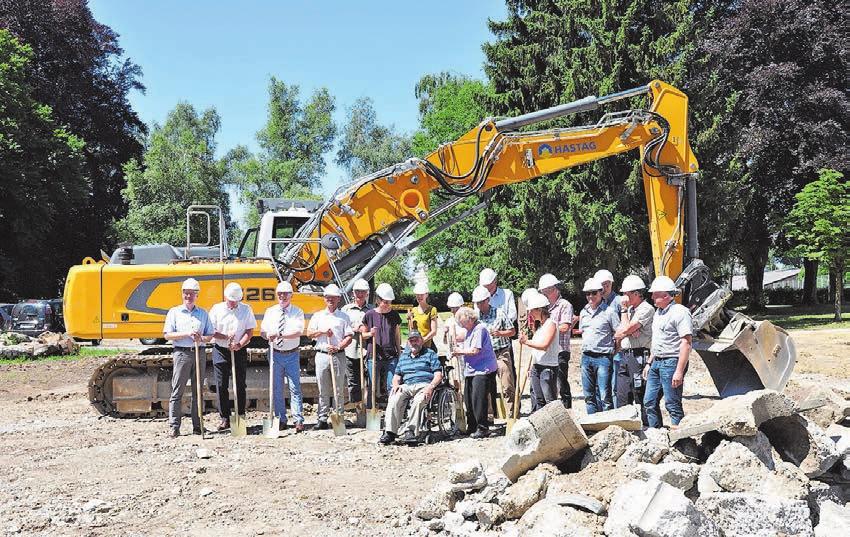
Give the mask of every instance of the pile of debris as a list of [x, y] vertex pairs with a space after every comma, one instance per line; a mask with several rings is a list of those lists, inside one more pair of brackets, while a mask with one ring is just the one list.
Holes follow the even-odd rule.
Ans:
[[79, 346], [68, 334], [45, 332], [34, 338], [17, 332], [5, 332], [0, 335], [0, 358], [9, 359], [22, 357], [35, 358], [47, 356], [76, 354], [79, 350]]
[[[474, 459], [449, 467], [448, 481], [440, 484], [419, 503], [413, 515], [421, 523], [412, 530], [420, 534], [538, 536], [734, 536], [849, 536], [850, 524], [850, 402], [825, 389], [798, 403], [780, 393], [761, 390], [719, 401], [706, 412], [685, 418], [678, 429], [641, 429], [639, 407], [629, 407], [578, 419], [558, 401], [517, 422], [505, 442], [509, 454], [498, 467], [486, 469]], [[839, 423], [823, 424], [825, 415]]]

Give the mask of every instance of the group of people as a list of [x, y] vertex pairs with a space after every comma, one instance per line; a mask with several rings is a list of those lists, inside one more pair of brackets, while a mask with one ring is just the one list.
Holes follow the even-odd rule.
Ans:
[[[383, 282], [375, 287], [375, 304], [369, 303], [370, 285], [363, 279], [354, 282], [351, 301], [340, 308], [343, 293], [335, 283], [324, 287], [325, 308], [306, 319], [303, 311], [292, 303], [293, 286], [281, 281], [275, 289], [277, 304], [265, 310], [258, 334], [268, 341], [272, 371], [274, 412], [284, 430], [288, 425], [283, 383], [288, 384], [295, 432], [304, 431], [299, 345], [302, 335], [315, 341], [315, 363], [319, 397], [316, 430], [327, 429], [331, 409], [342, 412], [345, 399], [374, 408], [371, 385], [361, 386], [360, 363], [365, 359], [366, 379], [376, 378], [375, 388], [387, 396], [385, 424], [380, 443], [417, 439], [422, 415], [443, 378], [444, 368], [435, 343], [439, 339], [449, 348], [448, 357], [460, 372], [468, 433], [475, 438], [487, 437], [496, 407], [496, 394], [500, 392], [508, 416], [515, 415], [517, 373], [530, 375], [532, 411], [558, 399], [571, 408], [572, 396], [568, 378], [571, 336], [575, 322], [582, 337], [581, 380], [588, 414], [635, 402], [643, 402], [645, 422], [652, 427], [661, 427], [660, 399], [662, 395], [674, 426], [683, 418], [681, 398], [693, 330], [688, 309], [674, 302], [675, 283], [664, 275], [655, 279], [648, 290], [639, 276], [629, 275], [623, 281], [619, 297], [613, 290], [613, 275], [602, 269], [583, 284], [587, 305], [575, 316], [572, 304], [561, 296], [560, 280], [550, 273], [540, 277], [537, 287], [524, 291], [518, 305], [511, 290], [499, 286], [496, 272], [486, 267], [479, 275], [479, 285], [471, 292], [472, 307], [466, 307], [460, 293], [452, 293], [446, 302], [453, 313], [439, 332], [436, 309], [428, 303], [428, 285], [419, 282], [413, 290], [418, 304], [408, 312], [408, 337], [405, 345], [401, 336], [402, 316], [392, 307], [396, 296], [391, 286]], [[191, 379], [193, 433], [202, 433], [195, 382], [205, 374], [194, 372], [196, 346], [213, 341], [214, 379], [220, 417], [219, 430], [230, 428], [230, 371], [234, 370], [238, 412], [245, 413], [246, 348], [258, 325], [251, 307], [242, 302], [242, 289], [235, 281], [224, 289], [224, 301], [213, 306], [208, 313], [196, 305], [200, 284], [191, 277], [182, 284], [182, 303], [167, 312], [163, 335], [172, 342], [174, 363], [169, 418], [171, 436], [180, 435], [181, 401], [187, 382]], [[529, 369], [517, 372], [512, 341], [516, 336], [531, 356]], [[644, 299], [649, 292], [656, 308]]]

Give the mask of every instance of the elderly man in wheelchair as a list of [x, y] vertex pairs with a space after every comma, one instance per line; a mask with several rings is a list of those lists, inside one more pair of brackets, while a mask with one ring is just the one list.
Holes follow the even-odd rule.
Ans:
[[[430, 403], [443, 379], [442, 367], [436, 352], [429, 348], [423, 348], [422, 334], [415, 329], [408, 334], [408, 344], [402, 352], [397, 364], [387, 407], [384, 431], [378, 443], [391, 445], [403, 431], [403, 441], [409, 443], [418, 443], [421, 428], [428, 420], [424, 419]], [[404, 420], [408, 402], [410, 402], [410, 409], [406, 421]]]

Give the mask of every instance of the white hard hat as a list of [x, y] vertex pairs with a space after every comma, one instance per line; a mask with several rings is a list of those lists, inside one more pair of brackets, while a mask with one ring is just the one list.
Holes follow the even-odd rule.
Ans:
[[275, 293], [293, 293], [293, 288], [290, 282], [284, 281], [277, 284]]
[[646, 285], [640, 277], [636, 275], [629, 275], [624, 278], [621, 287], [620, 292], [638, 291], [639, 290], [646, 289]]
[[497, 274], [493, 269], [489, 268], [485, 268], [480, 272], [479, 279], [479, 285], [483, 286], [488, 285], [492, 283], [496, 280]]
[[200, 291], [200, 287], [199, 283], [195, 278], [189, 278], [184, 281], [182, 285], [181, 290], [187, 290]]
[[583, 288], [583, 292], [596, 291], [602, 291], [603, 287], [601, 282], [595, 278], [589, 278], [585, 283]]
[[540, 277], [538, 284], [538, 290], [542, 290], [547, 288], [556, 286], [558, 284], [562, 282], [554, 276], [554, 275], [550, 273], [546, 273]]
[[649, 292], [654, 292], [659, 291], [672, 293], [676, 293], [678, 290], [676, 287], [675, 282], [670, 278], [666, 276], [658, 276], [653, 280], [649, 289]]
[[382, 299], [391, 301], [395, 299], [395, 295], [393, 289], [389, 284], [385, 283], [380, 283], [376, 288], [375, 293], [378, 297]]
[[521, 302], [527, 306], [528, 304], [528, 298], [533, 294], [538, 292], [536, 289], [532, 288], [527, 288], [527, 289], [523, 291], [520, 297]]
[[413, 290], [414, 294], [428, 294], [429, 292], [429, 288], [427, 283], [421, 281], [416, 283]]
[[462, 295], [456, 292], [453, 292], [448, 296], [447, 301], [447, 306], [451, 308], [463, 306], [464, 301]]
[[547, 307], [550, 305], [549, 301], [545, 296], [538, 292], [529, 295], [528, 300], [527, 307], [529, 310], [539, 308]]
[[370, 290], [368, 282], [365, 279], [361, 278], [354, 282], [352, 290], [356, 291], [361, 290], [369, 291]]
[[241, 287], [237, 282], [231, 282], [227, 284], [224, 290], [224, 297], [228, 300], [237, 302], [242, 300], [243, 296], [243, 291]]
[[331, 283], [325, 287], [323, 295], [326, 297], [341, 297], [342, 293], [339, 287], [335, 284]]
[[600, 269], [595, 273], [594, 278], [601, 282], [614, 282], [614, 278], [612, 274], [609, 270], [605, 269]]
[[482, 302], [490, 298], [491, 296], [490, 292], [486, 288], [482, 286], [478, 286], [473, 290], [472, 295], [472, 302], [477, 303]]

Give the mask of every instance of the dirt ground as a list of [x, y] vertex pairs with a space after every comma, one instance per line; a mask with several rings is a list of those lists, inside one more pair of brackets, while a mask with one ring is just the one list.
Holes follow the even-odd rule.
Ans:
[[[475, 456], [486, 465], [499, 459], [504, 437], [475, 440], [464, 438], [429, 446], [409, 447], [385, 447], [376, 445], [378, 433], [352, 428], [346, 437], [335, 437], [328, 431], [296, 435], [290, 431], [277, 441], [254, 435], [238, 439], [218, 434], [203, 442], [197, 435], [168, 439], [165, 420], [118, 420], [99, 416], [88, 404], [86, 384], [93, 369], [105, 358], [0, 366], [0, 533], [24, 535], [389, 535], [404, 534], [415, 527], [409, 520], [410, 509], [443, 475], [444, 466]], [[793, 332], [800, 359], [788, 390], [793, 393], [812, 383], [850, 390], [850, 329]], [[718, 396], [702, 363], [695, 353], [686, 380], [685, 412], [696, 412], [710, 405]], [[574, 368], [571, 373], [576, 412], [585, 412]], [[202, 445], [212, 453], [210, 459], [197, 459], [196, 449]], [[262, 414], [249, 415], [249, 424], [260, 426]], [[212, 429], [216, 417], [208, 414], [207, 425]]]

